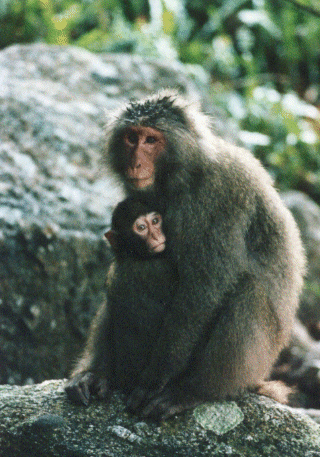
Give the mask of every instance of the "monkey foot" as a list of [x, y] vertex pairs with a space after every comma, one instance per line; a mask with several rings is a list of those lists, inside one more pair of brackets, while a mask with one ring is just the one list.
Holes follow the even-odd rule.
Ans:
[[108, 395], [109, 391], [108, 383], [105, 378], [99, 377], [90, 372], [86, 372], [84, 373], [80, 373], [76, 375], [67, 382], [65, 386], [65, 390], [67, 394], [69, 399], [74, 403], [88, 405], [89, 403], [91, 394], [95, 394], [101, 399], [106, 399]]
[[185, 410], [197, 406], [201, 401], [189, 395], [182, 395], [182, 392], [168, 388], [160, 392], [147, 392], [145, 389], [137, 388], [130, 397], [127, 404], [129, 411], [138, 414], [139, 417], [144, 418], [150, 418], [157, 421], [165, 420], [172, 416]]

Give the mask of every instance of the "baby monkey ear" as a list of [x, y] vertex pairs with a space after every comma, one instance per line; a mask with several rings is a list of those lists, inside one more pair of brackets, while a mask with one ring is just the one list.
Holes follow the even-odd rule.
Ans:
[[116, 250], [118, 246], [118, 234], [115, 230], [111, 230], [111, 229], [105, 233], [104, 236], [105, 238], [110, 244], [113, 249]]

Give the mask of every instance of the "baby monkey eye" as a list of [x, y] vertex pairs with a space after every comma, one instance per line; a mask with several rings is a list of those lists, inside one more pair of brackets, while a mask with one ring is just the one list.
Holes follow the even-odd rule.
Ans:
[[153, 144], [156, 142], [156, 138], [151, 136], [147, 136], [146, 141], [146, 143]]
[[137, 225], [136, 227], [139, 232], [143, 232], [146, 228], [146, 225], [142, 224]]
[[154, 225], [158, 225], [161, 221], [161, 217], [159, 216], [155, 216], [152, 220], [152, 224]]

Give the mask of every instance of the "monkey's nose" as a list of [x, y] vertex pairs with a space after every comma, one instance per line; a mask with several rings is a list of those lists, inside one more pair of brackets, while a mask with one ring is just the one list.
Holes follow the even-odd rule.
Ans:
[[133, 171], [134, 171], [141, 168], [142, 164], [141, 166], [141, 163], [135, 164], [136, 163], [132, 163], [129, 168]]

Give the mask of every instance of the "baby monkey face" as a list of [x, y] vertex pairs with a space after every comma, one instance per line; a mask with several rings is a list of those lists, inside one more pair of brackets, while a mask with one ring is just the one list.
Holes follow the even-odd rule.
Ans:
[[160, 214], [155, 212], [140, 216], [136, 219], [133, 224], [133, 232], [145, 241], [149, 252], [153, 254], [161, 253], [165, 249], [165, 245], [166, 239], [162, 231], [162, 218]]

